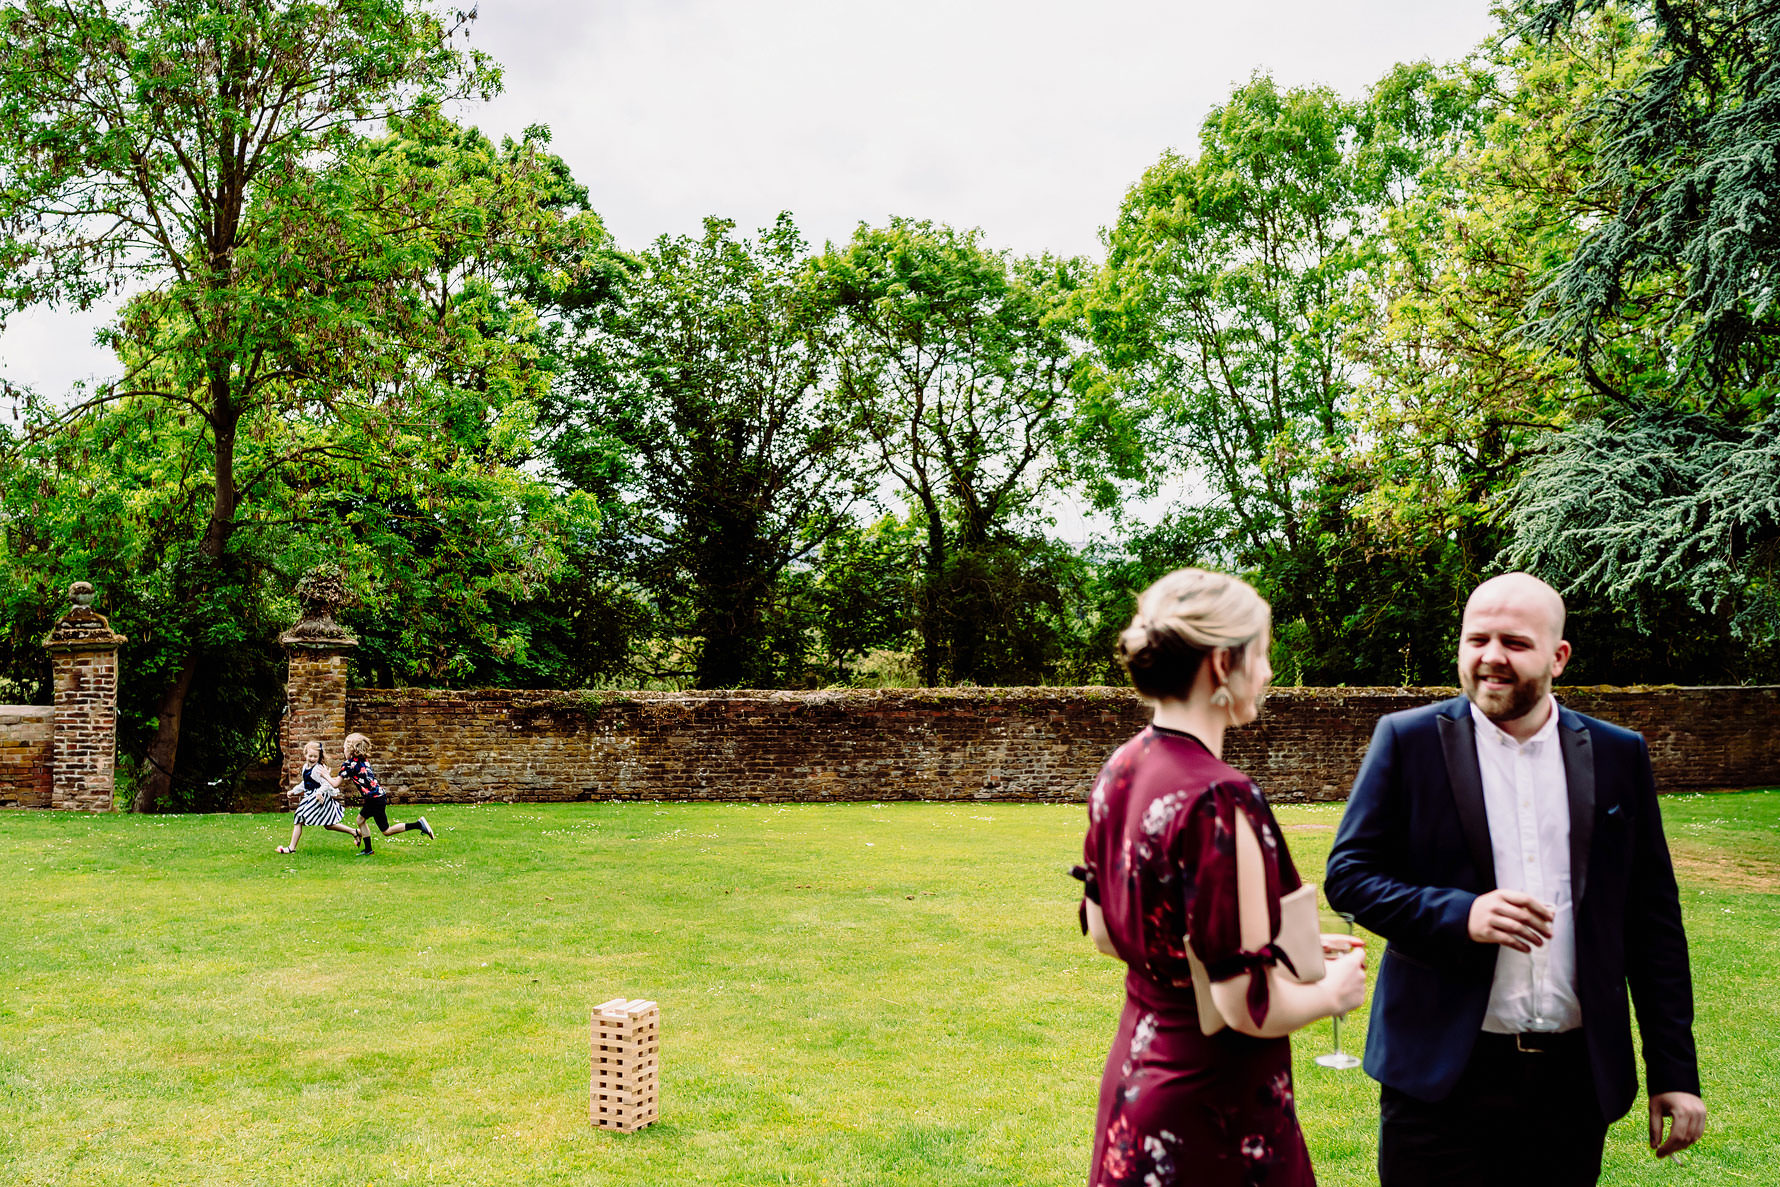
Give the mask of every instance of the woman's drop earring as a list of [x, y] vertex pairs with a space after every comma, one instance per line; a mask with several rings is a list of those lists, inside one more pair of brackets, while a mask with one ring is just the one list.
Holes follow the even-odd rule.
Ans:
[[1227, 686], [1219, 686], [1210, 696], [1209, 700], [1212, 705], [1220, 707], [1228, 707], [1231, 702], [1231, 697]]

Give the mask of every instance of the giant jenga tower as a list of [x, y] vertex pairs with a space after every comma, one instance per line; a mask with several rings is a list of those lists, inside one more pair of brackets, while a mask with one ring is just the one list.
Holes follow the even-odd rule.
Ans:
[[659, 1009], [654, 1001], [619, 998], [596, 1007], [592, 1019], [592, 1078], [590, 1116], [593, 1126], [631, 1133], [659, 1118]]

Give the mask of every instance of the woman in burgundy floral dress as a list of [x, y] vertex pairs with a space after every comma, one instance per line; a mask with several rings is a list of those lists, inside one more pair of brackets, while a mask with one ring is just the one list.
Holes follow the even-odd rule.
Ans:
[[[1300, 984], [1271, 943], [1279, 926], [1279, 899], [1301, 885], [1281, 831], [1255, 783], [1220, 760], [1225, 729], [1252, 721], [1268, 679], [1269, 607], [1250, 586], [1228, 575], [1189, 569], [1169, 574], [1145, 592], [1118, 649], [1134, 685], [1155, 707], [1152, 723], [1112, 755], [1093, 785], [1085, 844], [1083, 922], [1100, 949], [1127, 962], [1126, 1003], [1103, 1076], [1089, 1187], [1254, 1187], [1308, 1187], [1316, 1182], [1295, 1113], [1289, 1031], [1360, 1004], [1364, 993], [1363, 952], [1346, 937], [1325, 936], [1326, 976]], [[1206, 968], [1219, 1018], [1202, 1027], [1191, 978], [1189, 950]]]

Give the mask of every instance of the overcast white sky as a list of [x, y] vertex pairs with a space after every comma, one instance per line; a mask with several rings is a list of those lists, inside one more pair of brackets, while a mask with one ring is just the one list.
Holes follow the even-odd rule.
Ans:
[[[1191, 153], [1204, 114], [1258, 68], [1287, 85], [1321, 83], [1355, 96], [1398, 60], [1459, 58], [1494, 30], [1487, 0], [992, 0], [482, 0], [471, 40], [506, 66], [506, 93], [463, 118], [498, 136], [542, 122], [623, 247], [641, 247], [658, 235], [696, 233], [705, 214], [721, 214], [750, 232], [789, 209], [811, 243], [846, 239], [857, 224], [902, 215], [983, 228], [987, 243], [1024, 252], [1094, 254], [1125, 190], [1168, 147]], [[0, 375], [50, 394], [111, 370], [113, 360], [90, 344], [96, 318], [42, 310], [14, 317], [0, 340]]]

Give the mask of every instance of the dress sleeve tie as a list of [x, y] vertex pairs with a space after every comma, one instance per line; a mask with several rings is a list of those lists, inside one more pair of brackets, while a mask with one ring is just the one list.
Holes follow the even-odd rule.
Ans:
[[1074, 865], [1068, 871], [1068, 875], [1084, 883], [1083, 901], [1078, 905], [1078, 921], [1083, 935], [1088, 934], [1086, 915], [1086, 905], [1089, 900], [1099, 905], [1100, 899], [1099, 888], [1093, 872], [1083, 865]]
[[1257, 1027], [1263, 1023], [1268, 1012], [1269, 1000], [1268, 969], [1277, 964], [1283, 964], [1295, 978], [1299, 975], [1289, 956], [1276, 944], [1270, 943], [1258, 951], [1239, 951], [1206, 967], [1208, 978], [1215, 983], [1228, 980], [1245, 973], [1252, 973], [1246, 997], [1249, 1014]]

